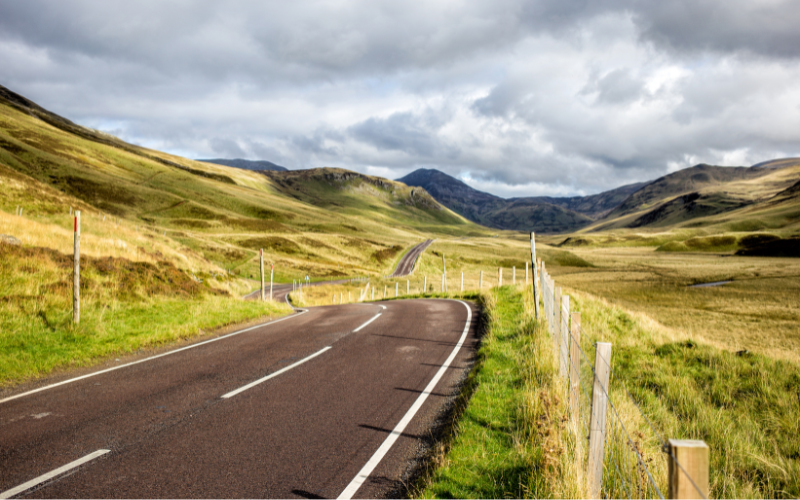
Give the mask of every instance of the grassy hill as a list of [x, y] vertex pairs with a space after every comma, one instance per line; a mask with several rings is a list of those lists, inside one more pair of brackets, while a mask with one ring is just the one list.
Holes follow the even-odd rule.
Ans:
[[[256, 288], [259, 249], [265, 249], [265, 262], [275, 264], [275, 281], [286, 282], [309, 275], [314, 279], [386, 274], [402, 250], [428, 237], [488, 235], [489, 231], [470, 222], [437, 203], [428, 193], [395, 182], [334, 168], [286, 172], [257, 172], [198, 162], [129, 144], [109, 135], [77, 125], [0, 86], [0, 236], [0, 354], [0, 386], [44, 374], [63, 367], [90, 364], [106, 356], [150, 348], [231, 324], [290, 312], [286, 305], [241, 301], [240, 296]], [[71, 323], [72, 209], [82, 211], [82, 318], [79, 327]]]
[[653, 246], [665, 251], [740, 252], [744, 255], [789, 256], [800, 256], [800, 246], [796, 241], [800, 234], [800, 160], [785, 159], [749, 167], [715, 167], [700, 165], [671, 174], [649, 184], [636, 192], [605, 218], [558, 241], [560, 245], [569, 247], [586, 246]]

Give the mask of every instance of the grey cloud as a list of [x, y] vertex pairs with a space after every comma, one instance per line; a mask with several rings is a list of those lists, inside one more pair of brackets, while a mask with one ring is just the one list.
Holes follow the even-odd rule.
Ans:
[[797, 28], [800, 23], [800, 4], [791, 0], [764, 2], [745, 0], [731, 0], [708, 2], [689, 0], [673, 0], [665, 2], [638, 2], [634, 7], [634, 17], [641, 30], [641, 38], [676, 51], [712, 51], [730, 53], [756, 54], [763, 56], [794, 59], [800, 56], [800, 32]]
[[390, 169], [400, 173], [425, 165], [472, 178], [488, 186], [534, 185], [585, 192], [656, 177], [690, 161], [723, 161], [727, 158], [766, 159], [770, 154], [800, 154], [796, 132], [800, 127], [800, 91], [796, 91], [799, 10], [795, 3], [735, 0], [650, 2], [638, 0], [512, 0], [413, 4], [398, 1], [288, 2], [233, 1], [115, 2], [30, 0], [23, 2], [0, 2], [0, 82], [65, 116], [85, 124], [107, 124], [128, 139], [195, 157], [238, 156], [271, 161], [294, 168], [329, 165], [361, 170]]
[[598, 102], [609, 104], [623, 104], [638, 100], [643, 95], [643, 82], [639, 79], [634, 77], [629, 69], [625, 68], [620, 68], [611, 71], [601, 77], [596, 78], [589, 82], [582, 92], [586, 94], [596, 93]]

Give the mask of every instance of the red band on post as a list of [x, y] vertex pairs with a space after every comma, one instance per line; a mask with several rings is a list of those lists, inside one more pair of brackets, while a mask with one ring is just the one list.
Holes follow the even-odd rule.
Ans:
[[75, 216], [74, 219], [74, 232], [77, 232], [77, 216]]

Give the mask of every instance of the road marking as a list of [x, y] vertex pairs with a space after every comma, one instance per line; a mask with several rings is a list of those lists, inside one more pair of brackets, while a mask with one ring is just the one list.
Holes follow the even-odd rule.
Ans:
[[259, 328], [289, 319], [297, 317], [307, 312], [307, 310], [302, 310], [302, 312], [257, 325], [225, 335], [177, 349], [147, 358], [131, 362], [67, 380], [5, 398], [0, 400], [0, 404], [29, 395], [56, 387], [127, 367], [159, 358], [227, 338]]
[[295, 363], [242, 387], [226, 394], [220, 397], [225, 399], [230, 398], [244, 391], [262, 383], [272, 378], [280, 375], [308, 361], [332, 348], [328, 346], [319, 351]]
[[338, 497], [338, 499], [351, 499], [366, 480], [405, 429], [431, 393], [453, 360], [466, 339], [471, 321], [471, 310], [465, 302], [457, 300], [467, 308], [468, 313], [467, 320], [462, 335], [454, 349], [435, 375], [411, 407], [375, 453]]
[[105, 449], [101, 449], [52, 471], [40, 476], [21, 485], [0, 493], [0, 499], [6, 499], [30, 489], [48, 480], [53, 478], [92, 460], [110, 452], [110, 450]]
[[377, 319], [383, 314], [379, 313], [373, 317], [363, 324], [357, 328], [353, 330], [354, 333], [359, 331], [364, 328]]

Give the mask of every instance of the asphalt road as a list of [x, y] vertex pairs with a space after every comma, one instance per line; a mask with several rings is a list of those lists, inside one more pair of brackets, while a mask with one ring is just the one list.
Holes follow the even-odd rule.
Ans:
[[394, 272], [390, 277], [399, 277], [408, 275], [412, 272], [417, 259], [433, 241], [429, 239], [415, 246], [407, 253], [406, 253], [398, 264]]
[[[17, 492], [17, 496], [83, 498], [217, 497], [222, 498], [265, 497], [293, 498], [380, 497], [396, 493], [419, 449], [469, 366], [477, 342], [473, 305], [454, 300], [419, 299], [311, 308], [267, 324], [171, 350], [105, 371], [90, 372], [77, 381], [62, 380], [54, 387], [38, 384], [38, 392], [10, 391], [0, 399], [0, 497], [9, 496], [16, 488], [54, 470], [60, 474]], [[85, 457], [85, 462], [69, 470], [57, 469]]]

